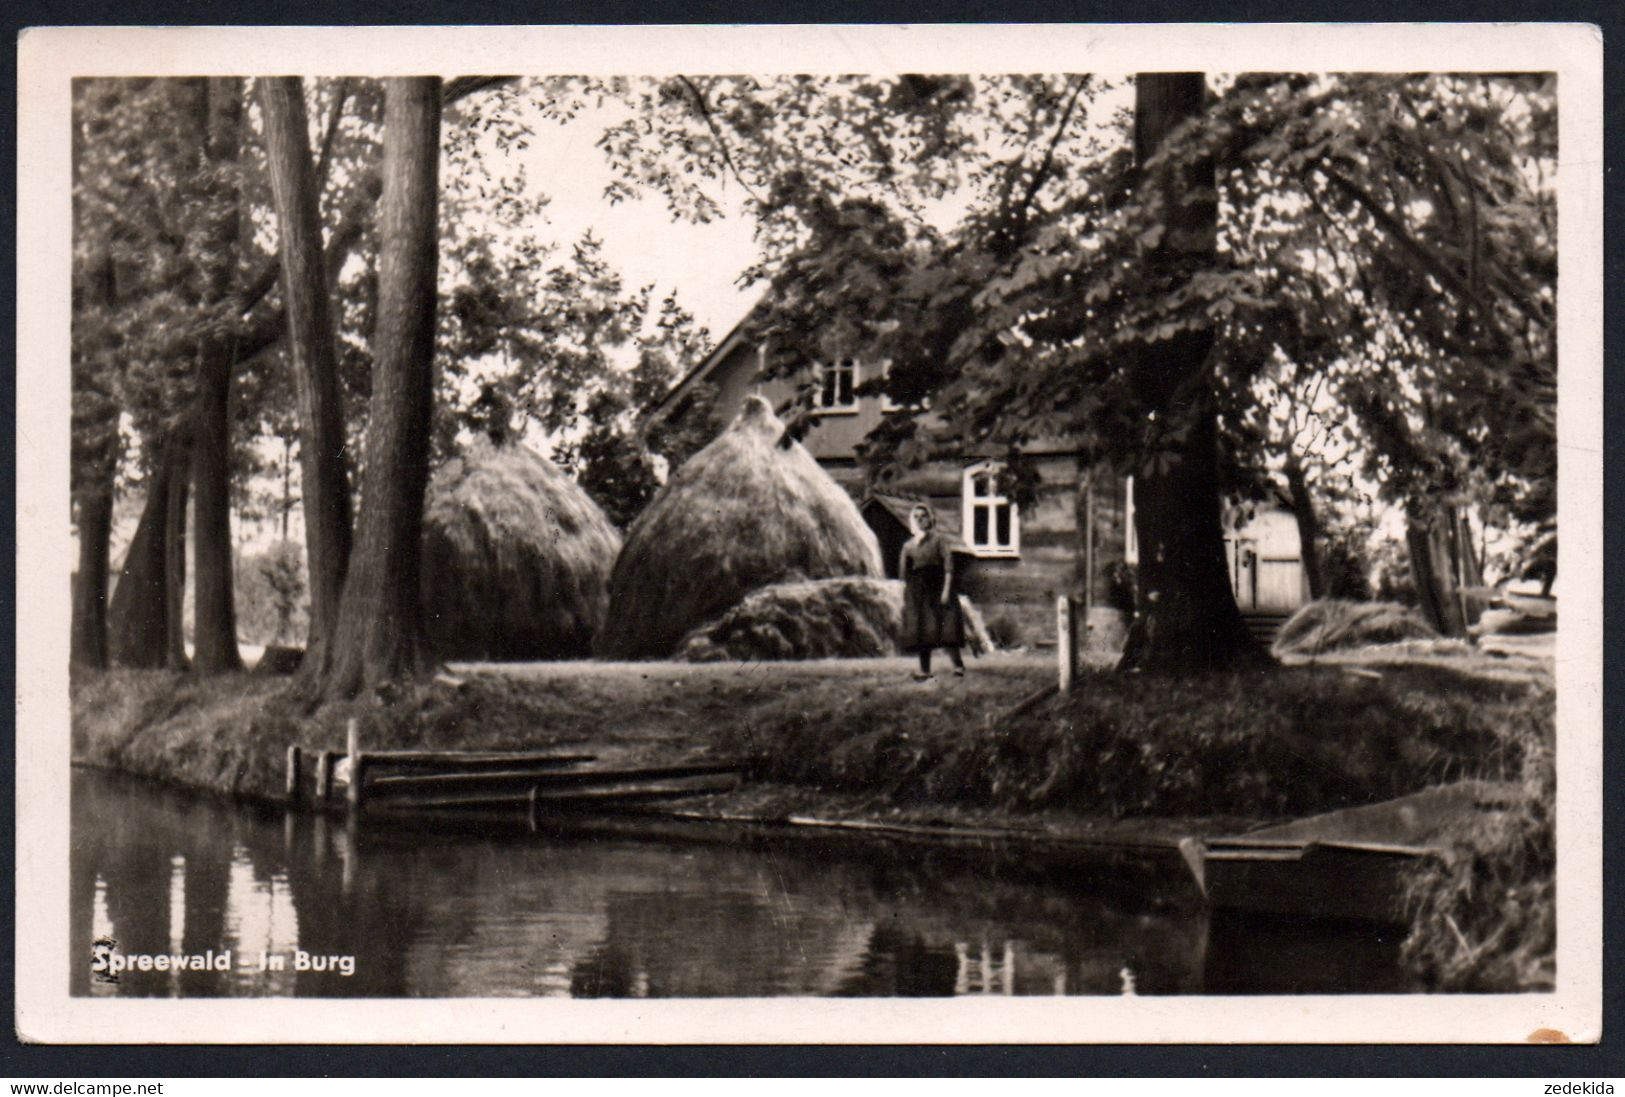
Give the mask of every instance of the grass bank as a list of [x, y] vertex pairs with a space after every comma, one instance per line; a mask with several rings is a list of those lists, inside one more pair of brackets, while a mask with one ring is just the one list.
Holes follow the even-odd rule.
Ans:
[[1263, 675], [1152, 679], [1098, 671], [1084, 675], [1073, 694], [1014, 719], [992, 718], [970, 698], [944, 694], [933, 705], [900, 704], [886, 692], [854, 690], [832, 708], [811, 708], [789, 693], [744, 720], [719, 729], [718, 743], [725, 752], [751, 759], [760, 775], [776, 781], [855, 792], [883, 793], [894, 801], [968, 802], [1019, 810], [1060, 809], [1087, 815], [1285, 817], [1376, 801], [1460, 777], [1517, 778], [1532, 744], [1550, 741], [1555, 695], [1538, 674], [1477, 673], [1443, 664], [1388, 665], [1374, 678], [1351, 675], [1343, 665], [1286, 668]]
[[403, 689], [382, 703], [329, 704], [313, 710], [288, 694], [288, 680], [243, 674], [204, 679], [169, 672], [117, 671], [76, 675], [71, 687], [74, 760], [239, 797], [274, 801], [283, 794], [286, 748], [296, 743], [308, 751], [343, 748], [347, 719], [360, 718], [365, 748], [582, 749], [617, 760], [636, 761], [713, 754], [731, 748], [721, 734], [727, 727], [759, 728], [766, 739], [774, 736], [772, 715], [787, 698], [835, 723], [844, 720], [847, 703], [854, 697], [884, 698], [891, 707], [930, 710], [947, 697], [979, 719], [992, 719], [1048, 679], [1050, 670], [1043, 660], [1000, 658], [979, 661], [968, 679], [911, 683], [903, 660], [839, 660], [786, 664], [567, 663], [459, 666], [460, 688], [433, 683]]
[[967, 678], [911, 682], [903, 659], [729, 665], [564, 663], [460, 667], [461, 687], [432, 683], [402, 690], [385, 702], [330, 704], [313, 711], [288, 695], [286, 680], [242, 675], [211, 679], [157, 672], [118, 671], [77, 677], [72, 687], [75, 759], [225, 793], [271, 799], [281, 794], [286, 747], [341, 749], [347, 719], [360, 717], [367, 748], [573, 748], [627, 760], [718, 754], [744, 759], [758, 779], [909, 804], [972, 805], [1018, 812], [1057, 810], [1094, 817], [1291, 816], [1379, 800], [1459, 777], [1521, 780], [1531, 755], [1550, 743], [1555, 701], [1550, 679], [1533, 661], [1381, 661], [1289, 667], [1264, 675], [1152, 678], [1086, 671], [1073, 693], [1011, 718], [1012, 707], [1051, 679], [1046, 660], [1003, 657], [978, 661]]

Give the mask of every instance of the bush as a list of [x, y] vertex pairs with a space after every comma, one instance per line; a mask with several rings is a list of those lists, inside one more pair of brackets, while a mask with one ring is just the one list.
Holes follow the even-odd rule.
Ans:
[[1373, 552], [1373, 597], [1378, 600], [1416, 606], [1418, 600], [1410, 565], [1408, 549], [1402, 541], [1385, 540]]
[[1026, 646], [1025, 628], [1019, 617], [1007, 612], [1002, 612], [993, 616], [987, 623], [987, 631], [992, 644], [1000, 650], [1016, 650]]
[[1324, 597], [1350, 601], [1366, 601], [1372, 597], [1370, 578], [1372, 567], [1365, 545], [1364, 530], [1359, 527], [1336, 530], [1328, 534], [1323, 543], [1319, 562], [1324, 590]]
[[1121, 612], [1126, 620], [1133, 619], [1137, 604], [1137, 571], [1134, 565], [1121, 561], [1114, 561], [1105, 568], [1106, 591], [1104, 604]]
[[259, 553], [238, 557], [234, 576], [234, 591], [239, 632], [243, 639], [256, 644], [283, 644], [302, 641], [307, 629], [309, 605], [303, 548], [291, 541], [278, 541]]

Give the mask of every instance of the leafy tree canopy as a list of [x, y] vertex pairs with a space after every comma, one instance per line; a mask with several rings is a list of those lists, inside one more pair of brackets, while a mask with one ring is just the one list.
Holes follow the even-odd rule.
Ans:
[[[1555, 86], [1543, 75], [1254, 75], [1214, 81], [1208, 108], [1137, 165], [1113, 83], [1091, 77], [677, 78], [637, 92], [640, 116], [605, 139], [624, 186], [659, 188], [680, 216], [714, 216], [721, 186], [745, 187], [764, 251], [758, 274], [773, 286], [757, 322], [784, 373], [856, 345], [891, 366], [882, 387], [897, 401], [931, 413], [892, 417], [870, 441], [875, 462], [923, 460], [948, 440], [1010, 446], [1063, 436], [1128, 472], [1169, 458], [1180, 426], [1155, 415], [1165, 396], [1139, 389], [1135, 364], [1188, 331], [1213, 333], [1202, 382], [1215, 393], [1232, 489], [1256, 483], [1267, 449], [1258, 385], [1271, 372], [1324, 377], [1327, 395], [1361, 433], [1366, 470], [1394, 503], [1487, 499], [1524, 521], [1549, 521], [1555, 497]], [[1145, 261], [1168, 244], [1197, 255], [1201, 241], [1170, 240], [1166, 188], [1138, 184], [1160, 176], [1196, 178], [1211, 164], [1217, 237], [1206, 261], [1173, 265]]]

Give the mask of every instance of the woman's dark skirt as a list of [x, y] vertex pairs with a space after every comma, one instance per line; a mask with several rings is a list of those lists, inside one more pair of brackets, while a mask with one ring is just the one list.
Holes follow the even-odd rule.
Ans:
[[951, 591], [947, 605], [941, 601], [945, 569], [939, 566], [911, 570], [905, 583], [901, 645], [904, 651], [913, 653], [932, 648], [960, 647], [964, 645], [964, 623], [956, 591]]

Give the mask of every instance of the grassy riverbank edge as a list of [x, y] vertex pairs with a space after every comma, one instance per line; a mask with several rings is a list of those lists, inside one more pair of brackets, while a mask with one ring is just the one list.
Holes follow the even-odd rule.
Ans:
[[362, 719], [366, 747], [569, 749], [631, 763], [721, 756], [745, 761], [752, 780], [745, 789], [708, 801], [704, 810], [771, 821], [798, 815], [866, 824], [998, 830], [1011, 836], [1170, 847], [1179, 837], [1239, 831], [1255, 823], [1379, 800], [1463, 776], [1522, 781], [1530, 802], [1493, 833], [1459, 835], [1462, 856], [1414, 882], [1417, 920], [1406, 957], [1439, 988], [1521, 990], [1550, 984], [1550, 749], [1555, 702], [1549, 675], [1528, 660], [1501, 664], [1405, 658], [1287, 668], [1265, 676], [1151, 680], [1089, 672], [1073, 695], [1008, 715], [1050, 677], [1042, 661], [984, 661], [967, 679], [914, 683], [885, 661], [696, 668], [678, 664], [589, 664], [459, 669], [463, 684], [427, 683], [366, 701], [310, 708], [289, 694], [286, 680], [245, 675], [216, 679], [129, 670], [77, 676], [72, 686], [74, 760], [241, 798], [275, 802], [283, 795], [286, 748], [341, 749], [347, 720]]

